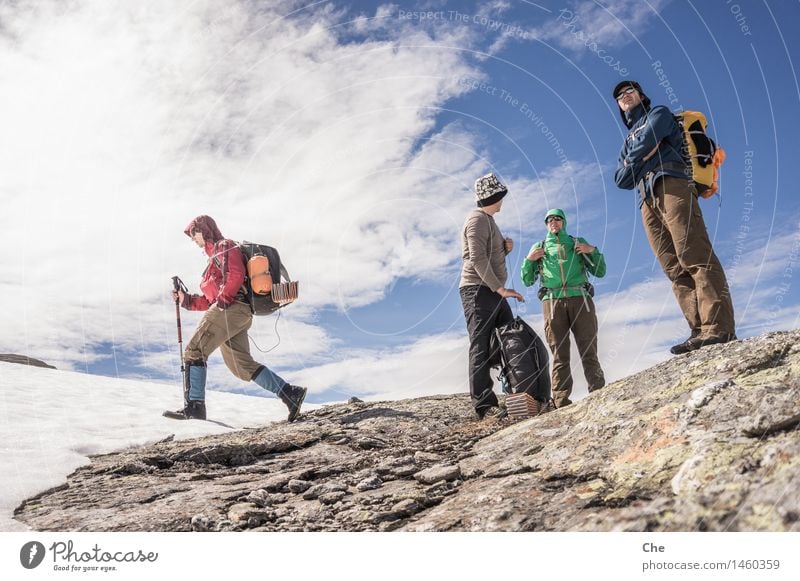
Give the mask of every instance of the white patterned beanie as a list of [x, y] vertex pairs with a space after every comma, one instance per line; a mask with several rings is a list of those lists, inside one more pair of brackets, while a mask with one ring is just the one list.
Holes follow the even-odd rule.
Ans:
[[494, 173], [490, 173], [479, 178], [475, 182], [475, 192], [478, 207], [487, 207], [501, 200], [507, 193], [507, 188], [502, 184]]

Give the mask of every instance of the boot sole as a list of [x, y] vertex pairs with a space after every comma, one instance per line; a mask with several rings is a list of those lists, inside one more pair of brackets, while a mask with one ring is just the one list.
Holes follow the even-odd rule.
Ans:
[[205, 417], [186, 416], [186, 415], [178, 412], [168, 411], [163, 411], [162, 416], [167, 418], [179, 420], [193, 420], [191, 419], [202, 420], [204, 421], [208, 419]]
[[169, 411], [163, 411], [162, 416], [167, 418], [179, 420], [184, 420], [191, 419], [185, 415], [181, 413]]

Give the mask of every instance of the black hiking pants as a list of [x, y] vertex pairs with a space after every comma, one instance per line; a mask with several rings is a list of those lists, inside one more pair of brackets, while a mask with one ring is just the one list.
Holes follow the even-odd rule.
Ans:
[[496, 327], [513, 320], [513, 314], [508, 302], [486, 286], [480, 285], [471, 285], [460, 288], [460, 294], [470, 340], [469, 357], [469, 378], [471, 398], [476, 411], [484, 410], [498, 405], [498, 399], [492, 389], [493, 383], [490, 374], [490, 338]]

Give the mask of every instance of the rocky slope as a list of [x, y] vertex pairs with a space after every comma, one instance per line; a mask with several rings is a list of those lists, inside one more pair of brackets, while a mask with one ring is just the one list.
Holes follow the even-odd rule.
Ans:
[[91, 465], [76, 471], [64, 486], [29, 500], [16, 510], [16, 518], [39, 530], [136, 531], [465, 530], [485, 531], [620, 530], [645, 531], [800, 531], [800, 332], [774, 333], [681, 356], [611, 385], [572, 406], [523, 422], [473, 419], [467, 396], [443, 396], [400, 401], [330, 406], [304, 415], [301, 421], [183, 442], [166, 441], [141, 449], [94, 457]]
[[56, 369], [55, 367], [40, 360], [23, 355], [15, 354], [0, 354], [0, 362], [5, 362], [29, 365], [37, 367], [52, 369]]

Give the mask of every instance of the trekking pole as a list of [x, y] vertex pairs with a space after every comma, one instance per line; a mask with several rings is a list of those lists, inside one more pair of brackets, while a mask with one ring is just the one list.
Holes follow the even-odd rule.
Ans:
[[[180, 369], [182, 377], [184, 396], [184, 401], [185, 405], [188, 405], [188, 382], [185, 377], [186, 373], [182, 343], [182, 330], [180, 314], [180, 298], [176, 294], [175, 301], [176, 315], [177, 331], [179, 348], [181, 365]], [[173, 276], [172, 279], [174, 292], [178, 293], [182, 290], [185, 294], [188, 290], [187, 288], [178, 276]]]

